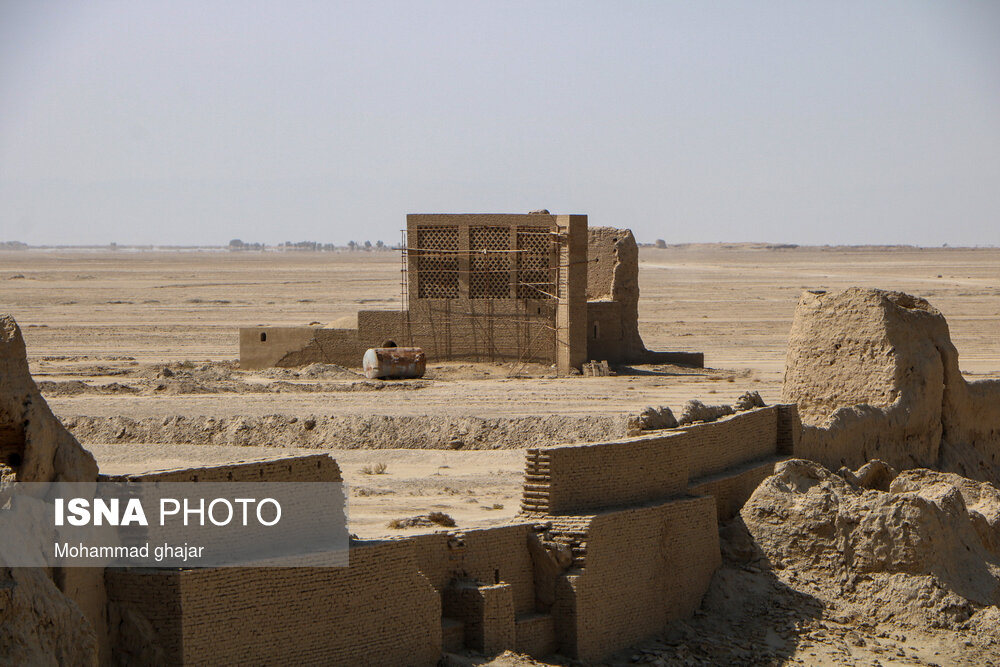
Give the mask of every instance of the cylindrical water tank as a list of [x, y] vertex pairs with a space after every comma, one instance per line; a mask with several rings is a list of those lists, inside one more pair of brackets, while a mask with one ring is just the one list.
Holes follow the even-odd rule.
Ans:
[[363, 357], [363, 367], [365, 376], [370, 379], [405, 378], [417, 378], [423, 376], [426, 368], [426, 357], [421, 347], [384, 347], [382, 348], [371, 348], [366, 351]]

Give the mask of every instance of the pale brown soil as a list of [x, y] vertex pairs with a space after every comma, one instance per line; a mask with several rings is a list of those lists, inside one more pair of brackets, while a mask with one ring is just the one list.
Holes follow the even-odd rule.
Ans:
[[[468, 420], [520, 417], [538, 420], [537, 439], [566, 437], [565, 421], [546, 425], [549, 418], [623, 420], [648, 405], [669, 405], [677, 414], [687, 399], [729, 404], [750, 388], [772, 404], [780, 394], [787, 335], [798, 296], [803, 289], [837, 289], [855, 285], [902, 290], [928, 299], [947, 317], [963, 370], [970, 379], [1000, 376], [1000, 249], [779, 249], [742, 245], [640, 250], [640, 330], [650, 350], [704, 351], [708, 371], [645, 367], [613, 378], [553, 378], [548, 368], [532, 367], [514, 379], [505, 365], [433, 364], [426, 380], [378, 390], [343, 368], [299, 376], [287, 371], [245, 373], [237, 369], [239, 326], [344, 322], [358, 309], [399, 308], [400, 261], [395, 253], [307, 253], [0, 251], [0, 310], [13, 314], [24, 331], [31, 369], [57, 416], [77, 426], [105, 472], [124, 472], [331, 449], [351, 489], [351, 529], [363, 536], [402, 534], [428, 529], [391, 530], [387, 521], [441, 510], [463, 527], [508, 519], [517, 511], [522, 451], [481, 451], [488, 440], [468, 433], [462, 450], [393, 449], [365, 450], [361, 435], [346, 443], [277, 438], [267, 448], [215, 446], [198, 433], [174, 427], [172, 444], [148, 441], [143, 430], [196, 418], [272, 420], [277, 431], [292, 433], [309, 418], [325, 418], [333, 428], [379, 416], [437, 419], [457, 432], [482, 427]], [[848, 622], [757, 573], [728, 567], [719, 576], [733, 578], [715, 591], [765, 602], [759, 612], [727, 617], [711, 599], [703, 613], [652, 644], [623, 654], [615, 663], [694, 664], [1000, 664], [995, 647], [955, 633], [897, 631]], [[570, 437], [612, 432], [608, 420]], [[365, 475], [361, 467], [385, 462], [386, 474]], [[161, 378], [161, 369], [168, 364], [192, 373]], [[510, 656], [495, 664], [533, 664]], [[760, 592], [773, 584], [779, 593]]]
[[[519, 509], [524, 456], [522, 451], [381, 450], [331, 450], [329, 454], [337, 460], [347, 489], [350, 531], [363, 538], [389, 537], [424, 532], [428, 529], [390, 529], [387, 525], [390, 520], [438, 511], [447, 513], [462, 527], [488, 525], [512, 519]], [[230, 447], [206, 445], [169, 445], [144, 443], [126, 446], [97, 444], [89, 446], [104, 474], [123, 474], [187, 467], [193, 465], [212, 465], [306, 453], [314, 454], [316, 450], [263, 447]], [[386, 464], [382, 474], [366, 474], [362, 469], [375, 467], [380, 463]]]

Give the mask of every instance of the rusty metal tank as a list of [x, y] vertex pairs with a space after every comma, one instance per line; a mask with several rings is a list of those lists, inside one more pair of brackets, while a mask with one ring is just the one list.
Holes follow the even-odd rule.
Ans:
[[365, 376], [370, 379], [409, 378], [418, 378], [424, 376], [426, 365], [426, 357], [421, 347], [382, 347], [368, 349], [363, 356], [363, 367]]

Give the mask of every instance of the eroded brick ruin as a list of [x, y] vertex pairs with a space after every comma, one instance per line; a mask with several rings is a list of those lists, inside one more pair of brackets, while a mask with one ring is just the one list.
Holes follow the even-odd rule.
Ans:
[[[490, 654], [508, 649], [540, 657], [556, 652], [591, 662], [658, 631], [669, 622], [694, 612], [719, 562], [718, 520], [732, 515], [793, 445], [779, 434], [790, 432], [781, 422], [795, 418], [794, 410], [771, 407], [752, 410], [709, 424], [696, 425], [618, 442], [527, 449], [522, 514], [510, 525], [427, 534], [384, 541], [353, 541], [348, 568], [177, 570], [108, 570], [108, 597], [116, 615], [130, 623], [115, 644], [123, 656], [137, 661], [152, 645], [169, 663], [298, 661], [350, 664], [362, 656], [372, 664], [436, 664], [442, 652], [472, 649]], [[253, 480], [284, 481], [340, 481], [337, 464], [324, 454], [306, 457], [126, 476], [133, 481]], [[219, 627], [243, 629], [222, 640]], [[305, 637], [298, 636], [304, 623], [312, 629]]]
[[618, 363], [680, 363], [699, 366], [704, 362], [701, 353], [648, 351], [638, 331], [638, 247], [630, 230], [605, 227], [588, 228], [587, 215], [526, 214], [408, 214], [404, 268], [403, 308], [395, 311], [359, 311], [354, 329], [307, 327], [248, 327], [240, 329], [240, 367], [300, 366], [317, 362], [357, 366], [366, 349], [391, 345], [423, 347], [429, 359], [553, 363], [564, 374], [590, 360]]

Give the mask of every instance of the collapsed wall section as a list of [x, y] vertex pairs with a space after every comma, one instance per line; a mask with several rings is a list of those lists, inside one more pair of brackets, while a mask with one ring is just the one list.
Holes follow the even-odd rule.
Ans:
[[528, 537], [535, 534], [531, 523], [519, 523], [510, 525], [448, 533], [442, 532], [412, 537], [419, 568], [436, 590], [443, 592], [453, 580], [467, 580], [483, 585], [506, 584], [510, 586], [515, 613], [523, 614], [535, 612], [535, 598], [533, 564], [528, 548]]
[[594, 304], [588, 304], [588, 359], [608, 360], [612, 363], [636, 362], [642, 359], [647, 351], [638, 329], [639, 276], [638, 247], [631, 230], [608, 227], [591, 227], [588, 231], [588, 248], [587, 299]]
[[639, 286], [639, 267], [638, 246], [631, 230], [608, 227], [591, 227], [588, 231], [587, 266], [587, 359], [604, 360], [615, 364], [646, 363], [679, 364], [700, 367], [704, 365], [704, 354], [691, 352], [660, 352], [648, 350], [641, 337], [638, 324]]

